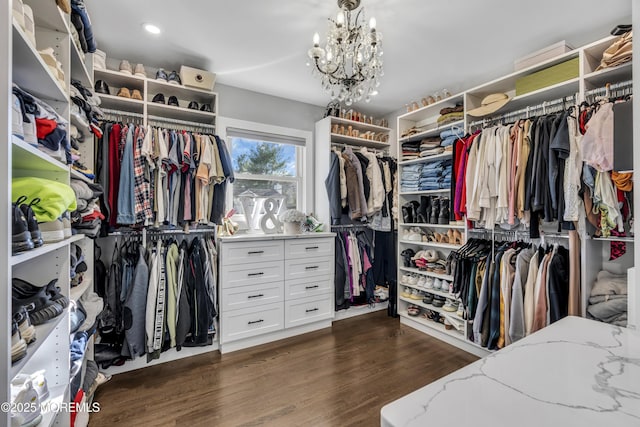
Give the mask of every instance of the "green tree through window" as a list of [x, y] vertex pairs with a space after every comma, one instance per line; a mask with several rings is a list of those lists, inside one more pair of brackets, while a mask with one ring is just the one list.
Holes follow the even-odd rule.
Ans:
[[287, 167], [288, 163], [287, 156], [284, 145], [271, 143], [260, 142], [253, 145], [249, 152], [241, 154], [237, 157], [237, 171], [241, 173], [272, 175], [288, 175]]

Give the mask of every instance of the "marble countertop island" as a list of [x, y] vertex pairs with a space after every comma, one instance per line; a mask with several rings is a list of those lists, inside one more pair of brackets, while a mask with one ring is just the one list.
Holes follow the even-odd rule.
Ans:
[[381, 423], [382, 427], [419, 426], [494, 427], [512, 426], [525, 427], [592, 427], [640, 427], [640, 336], [638, 332], [576, 317], [568, 317], [536, 333], [432, 383], [383, 407], [381, 411]]

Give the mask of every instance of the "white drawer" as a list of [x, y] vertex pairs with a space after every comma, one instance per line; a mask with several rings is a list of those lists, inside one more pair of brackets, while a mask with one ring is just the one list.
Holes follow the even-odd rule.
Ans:
[[251, 242], [223, 242], [222, 247], [222, 262], [224, 265], [245, 264], [257, 262], [276, 261], [284, 259], [284, 248], [283, 241], [253, 241]]
[[221, 325], [222, 329], [222, 342], [224, 343], [284, 329], [284, 306], [282, 302], [262, 306], [223, 312]]
[[296, 259], [308, 257], [324, 257], [326, 256], [333, 257], [335, 243], [334, 238], [317, 238], [313, 239], [309, 238], [310, 239], [305, 239], [285, 240], [285, 253], [286, 259]]
[[285, 282], [285, 294], [287, 299], [295, 299], [307, 297], [316, 297], [327, 293], [332, 294], [334, 287], [334, 278], [331, 276], [325, 276], [323, 277], [305, 279], [291, 280]]
[[282, 282], [284, 278], [284, 261], [270, 261], [272, 262], [252, 263], [248, 263], [244, 265], [224, 265], [222, 268], [222, 288], [230, 288], [240, 286], [256, 285], [261, 284], [275, 282]]
[[231, 288], [223, 287], [222, 292], [222, 303], [223, 311], [239, 309], [249, 307], [261, 306], [269, 303], [282, 302], [284, 299], [284, 287], [282, 282], [267, 283], [269, 284], [251, 285]]
[[326, 319], [333, 318], [332, 296], [328, 294], [323, 297], [313, 297], [288, 301], [285, 302], [285, 321], [286, 327], [293, 327]]
[[314, 277], [329, 276], [333, 278], [335, 261], [332, 257], [324, 257], [320, 258], [316, 257], [310, 257], [310, 258], [287, 260], [285, 262], [285, 274], [286, 280], [294, 280]]

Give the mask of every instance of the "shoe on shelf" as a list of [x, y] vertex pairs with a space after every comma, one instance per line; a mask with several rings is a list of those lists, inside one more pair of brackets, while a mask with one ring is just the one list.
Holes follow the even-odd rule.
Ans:
[[409, 298], [415, 300], [422, 300], [423, 297], [422, 296], [421, 292], [416, 289], [413, 289]]
[[409, 304], [407, 311], [409, 316], [415, 317], [419, 315], [420, 315], [421, 311], [420, 307], [416, 305], [412, 304]]
[[178, 85], [182, 85], [182, 83], [179, 75], [176, 71], [172, 71], [169, 75], [167, 80], [169, 84]]
[[428, 277], [426, 278], [425, 287], [427, 289], [434, 289], [434, 285], [435, 279], [432, 277]]
[[437, 221], [437, 223], [443, 225], [445, 224], [449, 224], [450, 216], [449, 198], [445, 197], [444, 197], [440, 199], [440, 208], [439, 215]]
[[38, 198], [34, 199], [29, 205], [25, 204], [27, 200], [27, 196], [22, 196], [17, 199], [16, 203], [20, 208], [26, 220], [29, 233], [30, 233], [31, 240], [36, 248], [41, 246], [44, 244], [41, 233], [39, 229], [37, 220], [31, 206], [39, 202], [41, 200]]
[[409, 278], [409, 284], [416, 287], [418, 279], [417, 278], [415, 275], [411, 275]]
[[109, 95], [110, 94], [110, 90], [108, 84], [102, 80], [97, 80], [94, 86], [94, 89], [96, 93], [105, 94]]
[[131, 98], [131, 94], [129, 89], [125, 87], [123, 87], [118, 91], [117, 96], [127, 98]]
[[41, 402], [30, 378], [24, 380], [21, 374], [11, 382], [11, 394], [12, 410], [10, 415], [11, 419], [10, 426], [30, 427], [39, 425], [42, 419], [41, 408]]
[[[36, 326], [47, 322], [64, 313], [63, 301], [57, 302], [52, 300], [47, 287], [41, 287], [33, 285], [19, 278], [12, 278], [12, 291], [13, 301], [27, 308], [31, 323]], [[57, 288], [49, 292], [56, 296]], [[55, 283], [52, 285], [55, 287]]]
[[443, 297], [439, 295], [435, 295], [433, 299], [432, 305], [435, 307], [443, 307], [445, 304], [446, 299]]
[[20, 387], [30, 381], [32, 386], [36, 393], [40, 402], [44, 402], [50, 397], [50, 393], [48, 388], [47, 381], [45, 375], [45, 370], [40, 370], [30, 374], [21, 373], [15, 376], [11, 383], [12, 386]]
[[26, 356], [27, 352], [27, 344], [25, 340], [21, 337], [18, 325], [16, 322], [12, 322], [12, 327], [11, 350], [11, 358], [12, 364], [20, 360]]
[[429, 223], [432, 224], [438, 224], [439, 211], [440, 207], [440, 202], [438, 197], [433, 197], [431, 200], [431, 209], [429, 217]]
[[188, 105], [188, 109], [198, 110], [199, 108], [199, 104], [195, 101], [191, 101]]
[[14, 254], [25, 251], [35, 248], [34, 243], [31, 238], [31, 234], [29, 231], [29, 226], [26, 218], [22, 210], [15, 202], [12, 206], [13, 213], [12, 224], [12, 254]]
[[207, 112], [211, 113], [212, 112], [212, 108], [210, 104], [202, 104], [200, 107], [200, 111]]
[[36, 340], [36, 332], [35, 328], [31, 323], [28, 312], [27, 308], [25, 306], [21, 305], [19, 301], [12, 297], [12, 319], [17, 325], [21, 336], [25, 341], [28, 345]]
[[12, 94], [12, 109], [11, 113], [12, 123], [12, 135], [24, 140], [23, 120], [23, 116], [21, 102], [19, 98], [14, 94]]
[[444, 310], [448, 312], [456, 312], [458, 308], [458, 304], [454, 301], [449, 299], [448, 298], [445, 304], [444, 303], [443, 310]]
[[427, 292], [424, 297], [422, 301], [426, 304], [432, 304], [434, 297], [434, 295], [430, 293]]
[[160, 93], [158, 93], [153, 97], [152, 102], [157, 103], [165, 104], [165, 98], [164, 94]]
[[164, 81], [167, 82], [168, 78], [166, 71], [162, 68], [161, 68], [157, 70], [155, 79], [160, 81]]
[[138, 89], [134, 89], [131, 94], [131, 98], [137, 100], [142, 101], [143, 99], [143, 98], [140, 91]]
[[146, 73], [143, 64], [137, 64], [134, 69], [134, 75], [138, 77], [146, 78]]
[[417, 286], [421, 288], [426, 288], [426, 286], [427, 278], [424, 276], [419, 276], [418, 281], [416, 285]]
[[406, 298], [410, 298], [411, 296], [411, 289], [407, 287], [405, 287], [401, 293], [401, 296]]
[[132, 75], [132, 68], [130, 64], [127, 60], [122, 60], [120, 63], [119, 67], [119, 71], [124, 74], [131, 75]]
[[175, 96], [170, 96], [167, 102], [167, 105], [176, 106], [174, 107], [179, 107], [179, 103], [177, 97]]
[[376, 286], [375, 290], [374, 291], [374, 295], [380, 303], [388, 300], [389, 298], [389, 293], [388, 288], [381, 286]]
[[446, 281], [447, 280], [442, 280], [441, 289], [444, 292], [452, 293], [451, 290], [452, 292], [451, 286], [452, 288], [452, 282]]
[[417, 221], [415, 222], [422, 223], [428, 223], [428, 212], [430, 208], [429, 200], [429, 196], [421, 196], [420, 199], [420, 204], [417, 213]]
[[57, 279], [52, 279], [46, 286], [46, 293], [49, 297], [51, 301], [59, 305], [63, 309], [69, 305], [69, 301], [67, 297], [62, 294], [59, 286], [57, 286]]
[[403, 223], [407, 224], [414, 223], [413, 219], [412, 212], [411, 208], [409, 204], [406, 204], [401, 207], [402, 211]]
[[44, 243], [48, 244], [53, 243], [59, 242], [64, 240], [64, 225], [60, 217], [52, 221], [44, 222], [39, 222], [38, 226], [41, 232]]
[[458, 305], [458, 309], [456, 313], [458, 317], [464, 318], [465, 309], [463, 304], [462, 302]]

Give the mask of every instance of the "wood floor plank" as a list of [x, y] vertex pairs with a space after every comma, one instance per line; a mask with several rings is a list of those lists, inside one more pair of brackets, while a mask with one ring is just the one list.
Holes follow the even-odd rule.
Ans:
[[377, 426], [382, 406], [476, 360], [475, 356], [402, 325], [383, 311], [337, 322], [331, 328], [229, 354], [221, 355], [217, 352], [159, 365], [116, 376], [97, 391], [96, 398], [102, 410], [91, 415], [90, 426], [257, 426]]

